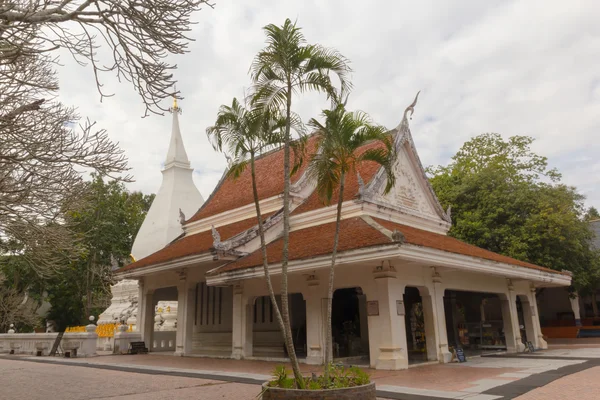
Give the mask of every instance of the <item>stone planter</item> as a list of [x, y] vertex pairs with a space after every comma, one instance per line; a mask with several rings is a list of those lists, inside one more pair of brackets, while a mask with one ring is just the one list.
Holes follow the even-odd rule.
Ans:
[[339, 389], [317, 390], [308, 390], [286, 389], [269, 387], [266, 382], [263, 386], [263, 391], [262, 400], [273, 400], [292, 399], [297, 400], [301, 399], [306, 400], [331, 400], [335, 399], [360, 400], [376, 400], [376, 390], [375, 383], [371, 383], [367, 385]]

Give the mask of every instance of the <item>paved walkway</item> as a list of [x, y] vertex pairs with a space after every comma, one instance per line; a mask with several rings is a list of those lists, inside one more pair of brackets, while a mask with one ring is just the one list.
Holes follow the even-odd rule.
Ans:
[[[489, 400], [515, 398], [540, 386], [567, 378], [573, 374], [584, 373], [600, 365], [600, 346], [590, 347], [585, 348], [561, 346], [547, 351], [530, 354], [490, 357], [473, 357], [463, 364], [435, 364], [421, 365], [402, 371], [367, 370], [377, 385], [379, 397], [384, 398], [420, 400], [433, 399], [454, 399]], [[99, 370], [113, 374], [119, 371], [146, 377], [152, 375], [162, 375], [159, 379], [174, 378], [196, 379], [200, 381], [199, 385], [218, 386], [228, 382], [253, 386], [244, 389], [244, 393], [252, 392], [254, 397], [261, 391], [256, 385], [268, 380], [271, 372], [278, 363], [259, 361], [200, 358], [152, 354], [132, 356], [103, 356], [85, 359], [73, 359], [26, 357], [13, 356], [2, 363], [34, 364], [46, 367], [62, 364], [56, 371], [82, 366], [91, 368], [74, 368], [82, 370]], [[303, 373], [320, 372], [321, 367], [302, 365]], [[243, 398], [232, 394], [231, 398], [239, 400]], [[234, 386], [227, 386], [228, 390], [233, 390]]]
[[572, 374], [554, 381], [545, 386], [533, 390], [517, 398], [517, 400], [597, 400], [600, 396], [600, 367], [593, 367], [578, 373]]
[[93, 399], [112, 400], [203, 400], [216, 399], [255, 400], [259, 390], [256, 385], [230, 383], [214, 380], [172, 376], [161, 376], [84, 368], [76, 366], [60, 366], [14, 360], [0, 359], [0, 399], [5, 400], [46, 400], [50, 399], [63, 400], [89, 400]]

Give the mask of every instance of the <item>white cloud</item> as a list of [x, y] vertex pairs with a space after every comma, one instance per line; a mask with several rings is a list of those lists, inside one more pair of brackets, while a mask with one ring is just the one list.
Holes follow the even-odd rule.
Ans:
[[[226, 165], [223, 156], [214, 152], [205, 136], [205, 129], [213, 122], [219, 105], [229, 102], [249, 86], [248, 69], [255, 53], [263, 46], [264, 38], [261, 27], [269, 23], [281, 24], [286, 17], [297, 19], [309, 41], [336, 48], [352, 61], [354, 89], [349, 106], [369, 112], [377, 121], [389, 127], [395, 126], [418, 90], [422, 91], [412, 123], [413, 134], [424, 165], [445, 163], [464, 141], [482, 132], [497, 132], [507, 136], [522, 134], [536, 137], [535, 150], [549, 157], [550, 164], [562, 171], [565, 183], [577, 186], [588, 198], [588, 204], [600, 206], [600, 142], [596, 139], [600, 128], [600, 51], [600, 4], [592, 0], [564, 2], [552, 1], [374, 1], [294, 1], [254, 0], [235, 2], [218, 0], [214, 10], [204, 9], [195, 16], [198, 23], [190, 34], [197, 40], [190, 45], [191, 53], [176, 58], [178, 87], [183, 93], [181, 124], [187, 151], [196, 170], [195, 179], [204, 197], [208, 197]], [[77, 105], [82, 115], [97, 121], [125, 150], [136, 179], [130, 188], [152, 193], [160, 185], [160, 167], [166, 154], [170, 130], [170, 116], [141, 118], [144, 109], [129, 84], [104, 76], [108, 89], [116, 94], [100, 103], [91, 72], [63, 59], [66, 66], [61, 69], [61, 96], [67, 103]], [[294, 107], [305, 120], [316, 115], [327, 105], [323, 96], [311, 95], [295, 100]]]

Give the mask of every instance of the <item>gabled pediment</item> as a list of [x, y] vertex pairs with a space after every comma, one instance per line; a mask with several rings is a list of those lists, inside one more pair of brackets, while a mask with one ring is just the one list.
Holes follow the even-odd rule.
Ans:
[[379, 170], [373, 179], [361, 191], [362, 200], [410, 214], [438, 220], [445, 225], [451, 222], [450, 216], [444, 211], [427, 177], [416, 150], [408, 124], [407, 113], [412, 111], [417, 99], [413, 103], [405, 112], [404, 118], [398, 127], [393, 131], [397, 155], [396, 161], [393, 169], [396, 180], [394, 187], [388, 193], [384, 194], [387, 181], [383, 168]]

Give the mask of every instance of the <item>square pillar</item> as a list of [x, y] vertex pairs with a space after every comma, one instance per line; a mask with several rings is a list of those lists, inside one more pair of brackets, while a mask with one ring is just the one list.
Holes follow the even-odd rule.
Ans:
[[434, 270], [432, 277], [433, 288], [432, 297], [432, 307], [435, 324], [435, 331], [437, 347], [437, 360], [441, 363], [448, 363], [452, 360], [452, 355], [449, 350], [445, 312], [444, 299], [444, 294], [445, 290], [442, 284], [441, 275]]
[[135, 331], [142, 333], [144, 324], [144, 300], [145, 294], [144, 285], [145, 283], [143, 278], [138, 279], [138, 299], [136, 321]]
[[422, 291], [421, 295], [423, 311], [425, 334], [426, 343], [427, 359], [430, 361], [438, 360], [438, 347], [437, 343], [439, 343], [439, 336], [436, 331], [435, 314], [434, 302], [431, 295]]
[[530, 306], [535, 333], [536, 333], [537, 341], [536, 347], [542, 349], [547, 349], [548, 345], [546, 341], [543, 336], [540, 323], [539, 316], [537, 300], [536, 295], [536, 288], [532, 283], [530, 286]]
[[253, 323], [252, 316], [252, 305], [248, 296], [243, 293], [243, 288], [240, 284], [236, 284], [233, 289], [232, 342], [232, 358], [237, 359], [241, 359], [252, 356], [253, 351], [252, 334]]
[[179, 356], [183, 356], [191, 352], [191, 340], [193, 332], [194, 290], [193, 284], [190, 289], [185, 273], [181, 273], [179, 282], [177, 286], [178, 294], [177, 325], [176, 338], [176, 344], [175, 355]]
[[[367, 293], [368, 306], [371, 310], [368, 317], [370, 354], [370, 364], [377, 369], [390, 370], [408, 369], [408, 359], [403, 296], [405, 286], [396, 277], [396, 269], [387, 262], [374, 270], [375, 282], [374, 293]], [[374, 315], [377, 310], [379, 315]]]
[[153, 344], [154, 318], [154, 305], [153, 294], [154, 290], [146, 289], [144, 292], [142, 305], [143, 307], [139, 310], [142, 314], [141, 325], [141, 340], [145, 342], [147, 348], [152, 352]]
[[507, 351], [511, 353], [522, 352], [525, 348], [520, 336], [520, 332], [519, 325], [514, 288], [511, 281], [507, 279], [508, 283], [508, 289], [506, 295], [500, 295], [501, 305], [505, 338], [506, 341]]
[[535, 348], [540, 348], [538, 341], [538, 336], [535, 327], [535, 323], [534, 318], [537, 318], [537, 316], [533, 316], [536, 314], [532, 309], [528, 296], [521, 295], [520, 298], [523, 311], [523, 317], [527, 340], [528, 341], [532, 342]]
[[575, 322], [576, 326], [581, 326], [581, 317], [579, 300], [579, 296], [575, 292], [573, 297], [569, 294], [569, 298], [572, 310], [574, 314]]
[[307, 279], [308, 289], [302, 294], [305, 299], [306, 311], [307, 356], [305, 363], [315, 365], [322, 365], [325, 360], [324, 354], [326, 333], [325, 335], [325, 314], [327, 308], [323, 309], [323, 301], [326, 297], [324, 285], [320, 285], [318, 279], [314, 276], [311, 276]]

